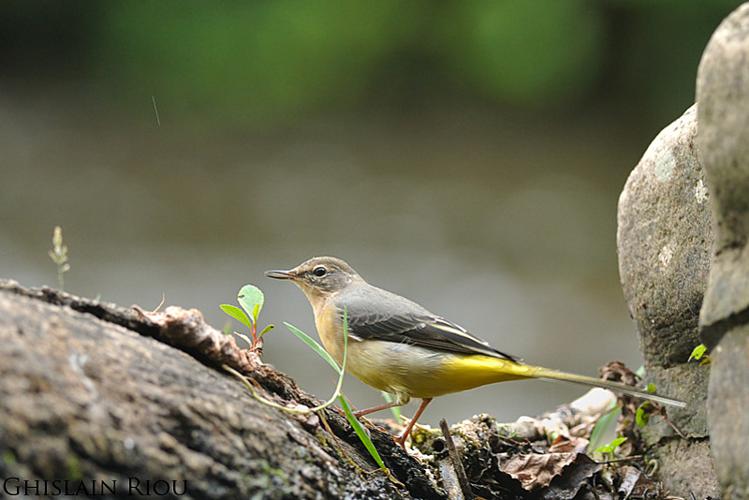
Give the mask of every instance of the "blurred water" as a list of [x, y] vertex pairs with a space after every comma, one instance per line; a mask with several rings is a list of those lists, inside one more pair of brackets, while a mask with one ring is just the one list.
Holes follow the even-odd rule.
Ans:
[[[622, 131], [594, 119], [540, 123], [510, 114], [496, 117], [475, 109], [443, 109], [412, 117], [391, 113], [320, 118], [274, 133], [190, 127], [171, 120], [168, 109], [161, 109], [161, 129], [144, 110], [142, 121], [129, 121], [111, 113], [106, 105], [81, 99], [63, 107], [48, 96], [0, 100], [0, 178], [0, 274], [28, 285], [55, 284], [54, 267], [47, 256], [53, 225], [62, 224], [73, 267], [65, 278], [68, 291], [128, 305], [135, 303], [152, 309], [166, 293], [167, 303], [200, 308], [211, 323], [220, 328], [227, 322], [217, 304], [232, 301], [239, 286], [251, 281], [265, 290], [267, 301], [262, 320], [278, 324], [287, 320], [312, 333], [312, 314], [300, 291], [289, 284], [264, 279], [262, 270], [292, 266], [312, 255], [330, 254], [346, 259], [372, 283], [404, 295], [461, 324], [499, 348], [531, 362], [592, 375], [605, 362], [619, 358], [635, 368], [640, 364], [636, 338], [619, 289], [615, 250], [616, 202], [619, 190], [642, 149]], [[423, 421], [435, 423], [441, 416], [453, 421], [486, 411], [506, 421], [552, 408], [581, 394], [578, 387], [534, 381], [508, 383], [441, 398], [430, 407]], [[266, 360], [296, 378], [305, 388], [324, 398], [332, 390], [334, 377], [327, 366], [281, 327], [267, 337]], [[351, 379], [344, 388], [358, 407], [379, 402], [379, 394]]]

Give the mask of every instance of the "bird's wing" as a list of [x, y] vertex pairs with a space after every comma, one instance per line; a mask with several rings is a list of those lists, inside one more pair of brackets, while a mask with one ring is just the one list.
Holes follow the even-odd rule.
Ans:
[[446, 319], [431, 313], [419, 305], [385, 291], [377, 289], [375, 293], [360, 294], [336, 305], [342, 318], [344, 306], [347, 310], [349, 333], [361, 340], [377, 340], [402, 343], [448, 352], [471, 354], [481, 354], [518, 362], [519, 359], [495, 349], [486, 342], [469, 333], [466, 329]]

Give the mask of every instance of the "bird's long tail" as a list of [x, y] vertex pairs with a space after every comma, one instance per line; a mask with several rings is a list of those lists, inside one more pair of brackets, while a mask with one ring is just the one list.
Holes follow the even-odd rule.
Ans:
[[681, 401], [651, 393], [622, 383], [585, 376], [562, 372], [539, 367], [534, 370], [534, 376], [540, 378], [545, 379], [566, 381], [583, 385], [604, 388], [613, 391], [657, 402], [663, 404], [682, 408], [686, 406], [686, 403]]

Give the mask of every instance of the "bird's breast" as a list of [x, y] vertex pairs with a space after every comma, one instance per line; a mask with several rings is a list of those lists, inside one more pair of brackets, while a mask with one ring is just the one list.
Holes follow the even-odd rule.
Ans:
[[320, 304], [315, 312], [315, 321], [317, 331], [324, 348], [340, 364], [342, 364], [343, 352], [343, 346], [342, 323], [337, 312], [337, 310], [332, 301], [327, 301]]

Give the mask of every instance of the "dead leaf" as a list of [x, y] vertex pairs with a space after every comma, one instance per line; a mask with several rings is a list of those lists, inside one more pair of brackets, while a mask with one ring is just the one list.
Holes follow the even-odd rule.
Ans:
[[573, 436], [569, 438], [558, 437], [549, 448], [549, 453], [569, 453], [573, 452], [578, 453], [584, 453], [589, 443], [588, 439]]
[[637, 383], [638, 379], [635, 373], [625, 366], [627, 365], [620, 361], [612, 361], [600, 368], [600, 374], [603, 379], [617, 381], [625, 384], [634, 386]]
[[554, 477], [561, 473], [563, 468], [574, 461], [578, 454], [571, 452], [565, 453], [547, 453], [543, 454], [535, 453], [517, 455], [500, 464], [500, 470], [511, 475], [511, 476], [520, 481], [524, 489], [528, 491], [543, 487], [548, 486]]
[[573, 499], [591, 476], [601, 470], [602, 466], [594, 461], [584, 454], [581, 453], [576, 455], [575, 460], [562, 470], [561, 474], [554, 478], [548, 488], [544, 489], [539, 495], [539, 499], [547, 500], [568, 500]]

